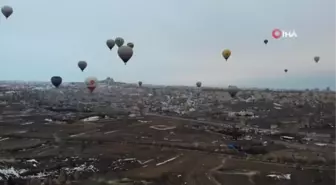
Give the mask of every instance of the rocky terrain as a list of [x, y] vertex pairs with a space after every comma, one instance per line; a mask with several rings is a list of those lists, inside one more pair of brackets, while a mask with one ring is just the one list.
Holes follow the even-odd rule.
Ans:
[[255, 184], [259, 185], [284, 184], [334, 184], [335, 177], [335, 93], [330, 91], [305, 90], [305, 91], [241, 89], [236, 98], [231, 98], [225, 89], [181, 87], [158, 87], [150, 86], [138, 87], [132, 84], [102, 82], [93, 94], [88, 93], [82, 83], [69, 83], [58, 89], [52, 88], [48, 84], [30, 83], [2, 83], [0, 97], [0, 180], [2, 184], [120, 184], [124, 185], [139, 184], [177, 185], [182, 184], [212, 185]]

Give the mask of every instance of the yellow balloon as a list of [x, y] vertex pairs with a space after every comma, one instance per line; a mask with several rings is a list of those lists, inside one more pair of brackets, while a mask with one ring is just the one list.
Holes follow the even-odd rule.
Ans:
[[231, 51], [229, 49], [225, 49], [224, 51], [223, 49], [222, 56], [226, 59], [224, 60], [228, 60], [228, 59], [231, 55]]

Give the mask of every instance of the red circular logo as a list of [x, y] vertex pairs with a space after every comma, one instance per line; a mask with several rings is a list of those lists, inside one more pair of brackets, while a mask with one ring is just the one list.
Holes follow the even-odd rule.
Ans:
[[272, 31], [272, 35], [275, 39], [279, 39], [282, 35], [282, 31], [279, 29], [275, 29]]

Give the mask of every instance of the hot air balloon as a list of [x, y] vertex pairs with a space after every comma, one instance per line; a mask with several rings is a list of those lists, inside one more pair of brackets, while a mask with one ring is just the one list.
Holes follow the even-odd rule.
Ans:
[[120, 37], [117, 37], [115, 40], [115, 44], [119, 47], [121, 47], [124, 43], [124, 39]]
[[283, 71], [287, 73], [288, 71], [288, 69], [283, 69], [285, 70]]
[[112, 39], [108, 39], [106, 42], [107, 47], [111, 50], [112, 50], [112, 49], [115, 45], [115, 41]]
[[201, 82], [197, 82], [196, 85], [199, 89], [200, 88], [202, 84]]
[[84, 71], [87, 66], [87, 62], [83, 61], [79, 61], [78, 63], [78, 67], [82, 70], [80, 71]]
[[13, 8], [9, 6], [3, 6], [1, 9], [2, 14], [6, 17], [6, 19], [10, 17], [11, 16], [13, 12]]
[[134, 44], [132, 42], [128, 42], [130, 43], [127, 43], [127, 47], [128, 46], [133, 49], [134, 48]]
[[62, 78], [59, 76], [53, 76], [51, 79], [51, 83], [57, 88], [61, 85], [62, 81]]
[[133, 49], [128, 46], [121, 46], [120, 48], [119, 46], [118, 53], [119, 57], [122, 59], [125, 64], [126, 66], [126, 64], [133, 55]]
[[96, 77], [87, 77], [85, 81], [85, 83], [87, 87], [91, 93], [95, 90], [97, 86], [98, 80]]
[[231, 51], [229, 49], [225, 49], [224, 51], [223, 49], [222, 56], [226, 59], [224, 60], [228, 60], [228, 59], [231, 55]]
[[267, 38], [266, 40], [265, 38], [264, 43], [267, 44], [268, 42]]
[[228, 88], [228, 92], [233, 99], [239, 91], [238, 87], [236, 86], [229, 86]]
[[139, 81], [138, 84], [140, 88], [142, 85], [142, 81]]
[[315, 62], [318, 63], [320, 59], [320, 57], [319, 56], [315, 56], [314, 59]]

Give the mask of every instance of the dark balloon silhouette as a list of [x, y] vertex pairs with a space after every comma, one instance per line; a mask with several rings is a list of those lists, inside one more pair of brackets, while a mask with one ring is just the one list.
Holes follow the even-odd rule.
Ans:
[[141, 88], [142, 85], [142, 81], [139, 81], [138, 84]]
[[7, 19], [11, 16], [13, 12], [13, 8], [9, 6], [3, 6], [1, 9], [2, 14], [7, 18], [5, 19]]
[[115, 44], [119, 47], [121, 47], [124, 43], [124, 39], [120, 37], [117, 37], [115, 40]]
[[78, 67], [82, 70], [80, 71], [84, 71], [87, 66], [87, 62], [83, 61], [79, 61], [78, 63]]
[[133, 49], [134, 48], [134, 44], [132, 42], [128, 42], [130, 43], [127, 43], [127, 47], [128, 46]]
[[315, 56], [314, 59], [315, 62], [318, 63], [320, 59], [320, 57], [319, 56]]
[[202, 83], [201, 82], [197, 82], [196, 85], [197, 87], [201, 87]]
[[264, 43], [267, 44], [268, 42], [267, 38], [266, 40], [265, 38]]
[[62, 83], [62, 78], [59, 76], [54, 76], [51, 78], [51, 82], [57, 89]]
[[288, 69], [283, 69], [285, 70], [283, 71], [287, 73], [288, 71]]
[[112, 39], [108, 39], [106, 42], [107, 47], [111, 50], [112, 50], [112, 49], [115, 45], [115, 41]]
[[234, 86], [229, 86], [228, 88], [228, 92], [233, 99], [239, 91], [238, 87]]
[[119, 46], [118, 53], [119, 56], [125, 64], [126, 66], [126, 63], [130, 60], [133, 55], [133, 49], [127, 46], [121, 46], [120, 48]]

